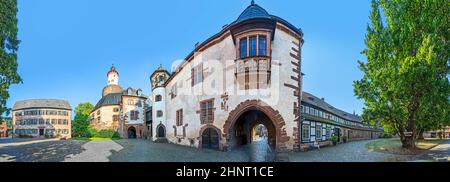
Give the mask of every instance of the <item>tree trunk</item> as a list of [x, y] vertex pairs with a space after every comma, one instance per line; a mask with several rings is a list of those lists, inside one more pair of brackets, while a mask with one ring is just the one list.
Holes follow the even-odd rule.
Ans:
[[403, 139], [405, 140], [402, 140], [402, 147], [404, 148], [411, 149], [415, 149], [416, 147], [416, 141], [415, 137], [411, 136], [407, 136]]

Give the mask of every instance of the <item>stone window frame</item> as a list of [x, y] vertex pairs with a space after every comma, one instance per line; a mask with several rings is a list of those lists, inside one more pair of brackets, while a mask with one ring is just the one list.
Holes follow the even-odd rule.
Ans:
[[155, 96], [155, 102], [161, 102], [162, 100], [162, 95], [159, 94]]
[[183, 124], [183, 109], [180, 109], [176, 111], [176, 126], [182, 126]]
[[198, 111], [200, 118], [201, 124], [209, 124], [214, 123], [214, 116], [216, 108], [214, 107], [215, 103], [215, 99], [213, 98], [205, 100], [204, 100], [200, 102], [200, 110]]
[[158, 110], [157, 109], [156, 114], [157, 112], [156, 117], [159, 118], [163, 117], [164, 114], [162, 110]]
[[130, 120], [139, 120], [139, 111], [135, 110], [131, 110], [130, 113]]
[[176, 98], [177, 94], [177, 84], [175, 83], [176, 84], [172, 85], [170, 94], [171, 98], [172, 99]]
[[[235, 47], [236, 55], [236, 61], [244, 62], [242, 64], [246, 65], [246, 62], [251, 61], [256, 61], [258, 69], [255, 73], [251, 73], [245, 65], [246, 72], [242, 72], [238, 71], [238, 65], [236, 65], [236, 77], [241, 76], [243, 84], [238, 81], [240, 90], [261, 89], [265, 89], [269, 87], [270, 82], [271, 52], [271, 41], [272, 31], [264, 29], [254, 29], [242, 32], [235, 35], [235, 42], [237, 42]], [[267, 59], [268, 63], [268, 72], [264, 74], [260, 70], [260, 64], [261, 58]], [[256, 55], [250, 55], [250, 38], [254, 37], [256, 38], [255, 46]], [[260, 43], [261, 37], [265, 37], [265, 50], [264, 55], [260, 54]], [[256, 77], [256, 83], [250, 83], [250, 77]], [[246, 47], [245, 49], [241, 50], [241, 45], [245, 45]], [[242, 51], [246, 51], [245, 55], [240, 53]], [[245, 41], [245, 44], [241, 44], [241, 41]], [[268, 78], [264, 78], [265, 75]]]
[[[244, 59], [254, 57], [270, 57], [271, 55], [271, 39], [272, 31], [263, 29], [252, 29], [254, 30], [245, 31], [236, 35], [235, 36], [235, 41], [237, 42], [236, 47], [236, 59]], [[255, 49], [256, 53], [255, 55], [250, 56], [250, 38], [252, 37], [256, 37], [256, 45]], [[266, 46], [264, 55], [260, 55], [260, 51], [261, 49], [259, 48], [260, 44], [260, 37], [265, 37], [266, 43], [265, 41]], [[245, 40], [246, 44], [246, 50], [245, 48], [246, 53], [244, 57], [243, 55], [245, 54], [241, 54], [241, 44], [242, 46], [241, 41]]]
[[201, 63], [191, 68], [191, 86], [194, 86], [198, 84], [198, 83], [202, 83], [204, 80], [204, 65], [205, 64]]

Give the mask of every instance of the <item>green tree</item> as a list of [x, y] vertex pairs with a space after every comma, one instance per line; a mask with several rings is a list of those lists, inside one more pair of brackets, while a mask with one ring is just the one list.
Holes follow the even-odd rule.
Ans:
[[77, 137], [89, 137], [89, 127], [90, 123], [89, 119], [89, 115], [93, 108], [93, 104], [86, 102], [85, 103], [81, 103], [77, 105], [74, 111], [75, 115], [74, 119], [72, 122], [72, 136]]
[[[363, 112], [363, 120], [374, 123], [380, 123], [388, 129], [397, 133], [400, 137], [403, 148], [415, 149], [415, 143], [420, 133], [428, 129], [437, 128], [441, 123], [449, 121], [450, 103], [449, 99], [450, 93], [449, 77], [450, 66], [448, 58], [449, 52], [449, 23], [449, 5], [448, 0], [373, 0], [370, 18], [371, 22], [367, 28], [367, 33], [365, 41], [366, 47], [363, 53], [367, 58], [367, 62], [359, 61], [359, 66], [364, 74], [362, 79], [354, 82], [354, 91], [357, 96], [365, 101], [365, 106]], [[385, 20], [383, 22], [381, 12], [383, 12]]]
[[1, 64], [0, 71], [0, 121], [3, 114], [9, 115], [10, 109], [6, 107], [6, 103], [9, 96], [9, 89], [12, 84], [17, 84], [22, 82], [22, 81], [17, 71], [18, 66], [17, 61], [17, 56], [18, 46], [20, 42], [17, 38], [17, 34], [18, 30], [17, 25], [17, 19], [16, 15], [18, 10], [17, 7], [17, 0], [2, 0], [0, 3], [0, 66]]

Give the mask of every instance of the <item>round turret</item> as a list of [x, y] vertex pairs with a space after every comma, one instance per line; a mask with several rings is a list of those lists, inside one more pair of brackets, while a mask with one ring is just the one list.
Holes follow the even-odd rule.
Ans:
[[163, 87], [165, 83], [168, 79], [170, 76], [169, 72], [162, 67], [162, 65], [160, 65], [160, 66], [150, 77], [150, 78], [152, 85], [152, 89], [154, 89], [158, 87]]
[[108, 71], [107, 76], [108, 80], [107, 85], [118, 85], [119, 79], [119, 74], [115, 68], [114, 65], [110, 68], [110, 71]]

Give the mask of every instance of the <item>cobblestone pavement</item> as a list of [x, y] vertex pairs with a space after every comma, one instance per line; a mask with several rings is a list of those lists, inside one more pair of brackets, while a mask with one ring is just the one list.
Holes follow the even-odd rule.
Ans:
[[365, 145], [375, 140], [366, 140], [362, 141], [355, 141], [343, 144], [338, 144], [337, 146], [321, 148], [320, 150], [315, 150], [307, 152], [291, 153], [289, 155], [290, 161], [295, 162], [382, 162], [403, 161], [408, 160], [413, 156], [407, 155], [399, 155], [391, 154], [376, 152], [367, 148]]
[[413, 158], [413, 161], [421, 161], [440, 162], [450, 162], [450, 140], [446, 140], [446, 141], [435, 147], [431, 149], [423, 154]]
[[172, 144], [156, 143], [151, 142], [147, 140], [120, 140], [115, 142], [124, 147], [121, 151], [115, 152], [109, 157], [110, 161], [117, 162], [245, 162], [250, 160], [248, 155], [240, 151], [232, 152], [223, 152], [211, 150], [194, 148]]
[[[267, 147], [264, 140], [258, 141], [230, 152], [222, 152], [218, 151], [194, 148], [172, 144], [153, 143], [147, 140], [132, 140], [98, 141], [52, 140], [34, 139], [0, 139], [0, 162], [10, 161], [41, 162], [57, 162], [61, 161], [70, 162], [106, 162], [110, 161], [115, 162], [242, 162], [255, 161], [253, 162], [268, 161], [315, 162], [369, 162], [392, 161], [410, 161], [412, 156], [381, 153], [369, 150], [365, 145], [372, 141], [357, 141], [307, 152], [274, 154]], [[427, 156], [449, 156], [450, 143], [435, 148], [427, 155], [422, 155], [423, 160]], [[284, 160], [277, 160], [281, 157]]]
[[70, 154], [65, 158], [64, 162], [86, 162], [84, 161], [93, 162], [109, 162], [109, 161], [108, 157], [112, 155], [113, 152], [116, 152], [122, 150], [123, 148], [122, 146], [118, 144], [114, 141], [91, 141], [86, 143], [82, 146], [84, 149], [84, 151], [78, 154]]
[[22, 139], [2, 138], [0, 141], [0, 162], [56, 162], [63, 161], [67, 155], [81, 153], [83, 150], [82, 145], [87, 142], [83, 141], [71, 141], [52, 139]]

